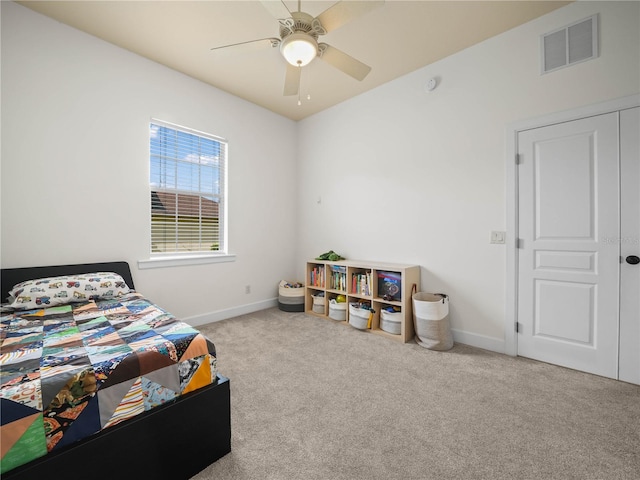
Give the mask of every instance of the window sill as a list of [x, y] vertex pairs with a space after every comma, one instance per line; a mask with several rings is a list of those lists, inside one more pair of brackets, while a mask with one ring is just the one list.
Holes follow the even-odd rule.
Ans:
[[216, 263], [234, 262], [236, 258], [236, 254], [219, 254], [213, 255], [201, 254], [199, 255], [185, 255], [165, 256], [153, 257], [149, 259], [138, 261], [138, 269], [148, 269], [193, 265]]

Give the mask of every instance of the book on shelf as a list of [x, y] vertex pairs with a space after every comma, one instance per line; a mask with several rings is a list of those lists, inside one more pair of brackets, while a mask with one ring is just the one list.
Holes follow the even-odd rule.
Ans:
[[346, 268], [339, 266], [331, 266], [331, 271], [330, 282], [329, 284], [331, 289], [346, 291]]
[[372, 295], [372, 281], [371, 272], [365, 272], [363, 273], [354, 273], [352, 276], [352, 284], [351, 289], [352, 293], [357, 294], [368, 296]]
[[324, 288], [324, 266], [317, 266], [310, 270], [310, 285], [317, 287]]
[[399, 272], [378, 271], [378, 296], [387, 300], [391, 300], [400, 301], [401, 297], [402, 283], [402, 278]]

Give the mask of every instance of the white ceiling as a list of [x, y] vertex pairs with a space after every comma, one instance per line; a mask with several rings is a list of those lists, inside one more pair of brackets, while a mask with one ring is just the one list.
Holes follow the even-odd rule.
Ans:
[[[282, 96], [286, 63], [277, 48], [255, 49], [234, 48], [212, 51], [214, 47], [263, 38], [279, 36], [279, 23], [260, 2], [240, 0], [230, 1], [79, 1], [23, 1], [17, 2], [50, 17], [292, 119], [299, 120], [540, 16], [569, 3], [565, 1], [467, 1], [387, 0], [383, 5], [319, 38], [373, 68], [361, 83], [318, 58], [303, 69], [301, 82], [302, 106], [296, 96]], [[302, 0], [302, 11], [316, 16], [334, 4], [335, 0]], [[297, 0], [283, 0], [290, 11], [298, 11]], [[305, 99], [308, 92], [312, 99]]]

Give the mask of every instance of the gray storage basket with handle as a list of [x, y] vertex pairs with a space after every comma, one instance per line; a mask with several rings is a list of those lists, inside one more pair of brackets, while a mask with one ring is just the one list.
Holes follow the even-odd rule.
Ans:
[[450, 326], [449, 315], [449, 297], [445, 294], [435, 294], [423, 292], [418, 292], [412, 295], [414, 324], [416, 335], [415, 339], [418, 344], [428, 349], [441, 351], [450, 350], [453, 346], [453, 338]]

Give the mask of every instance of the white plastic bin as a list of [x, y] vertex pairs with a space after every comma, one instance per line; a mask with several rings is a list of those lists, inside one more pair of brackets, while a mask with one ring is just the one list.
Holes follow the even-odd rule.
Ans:
[[444, 351], [453, 348], [453, 338], [450, 326], [449, 315], [449, 297], [445, 294], [435, 294], [423, 292], [418, 292], [412, 295], [414, 324], [416, 335], [416, 342], [423, 347], [433, 350]]

